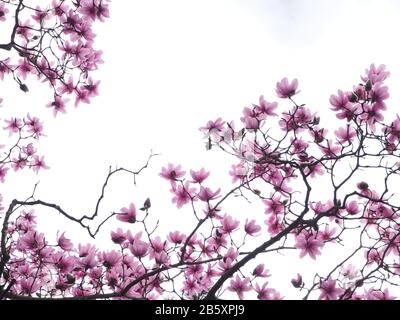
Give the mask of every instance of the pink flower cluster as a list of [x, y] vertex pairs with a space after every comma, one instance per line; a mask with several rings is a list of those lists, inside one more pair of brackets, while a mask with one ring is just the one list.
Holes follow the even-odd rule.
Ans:
[[10, 137], [16, 137], [16, 141], [9, 146], [3, 145], [0, 146], [3, 149], [7, 149], [4, 156], [0, 160], [0, 182], [4, 184], [6, 175], [11, 167], [15, 172], [25, 168], [30, 168], [37, 173], [41, 169], [48, 169], [43, 156], [38, 156], [36, 147], [34, 145], [34, 141], [39, 139], [43, 134], [43, 126], [41, 121], [37, 117], [33, 117], [28, 114], [25, 118], [13, 118], [4, 120], [6, 126], [2, 128], [9, 132]]
[[[0, 44], [0, 47], [10, 51], [10, 57], [0, 61], [0, 77], [3, 81], [5, 75], [11, 74], [19, 86], [21, 90], [25, 92], [29, 91], [29, 86], [25, 83], [34, 78], [46, 83], [53, 89], [54, 99], [47, 106], [53, 110], [54, 115], [66, 112], [66, 104], [70, 99], [62, 97], [69, 95], [74, 95], [76, 107], [79, 103], [89, 103], [91, 98], [98, 94], [99, 81], [95, 81], [90, 77], [91, 72], [97, 69], [99, 64], [103, 62], [101, 58], [102, 52], [93, 48], [94, 41], [96, 36], [93, 31], [93, 22], [98, 21], [103, 22], [109, 15], [108, 0], [83, 0], [79, 1], [63, 0], [53, 0], [51, 6], [39, 5], [34, 8], [27, 6], [22, 2], [12, 1], [8, 3], [0, 2], [0, 21], [4, 21], [12, 15], [16, 16], [15, 32], [11, 36], [11, 42], [4, 44]], [[15, 53], [15, 56], [11, 55], [11, 51]]]

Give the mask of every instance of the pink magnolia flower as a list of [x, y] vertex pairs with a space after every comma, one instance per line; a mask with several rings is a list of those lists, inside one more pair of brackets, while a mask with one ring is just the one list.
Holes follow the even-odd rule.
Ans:
[[122, 212], [117, 214], [117, 219], [120, 221], [130, 223], [135, 223], [137, 214], [135, 205], [132, 203], [131, 202], [128, 208], [125, 207], [120, 210]]
[[201, 264], [194, 264], [194, 265], [187, 266], [189, 267], [185, 270], [185, 276], [193, 276], [197, 279], [199, 279], [201, 276], [202, 272], [204, 268]]
[[5, 120], [7, 126], [2, 129], [9, 130], [9, 135], [14, 134], [12, 133], [17, 133], [19, 132], [23, 125], [22, 120], [18, 118], [12, 118], [9, 120]]
[[364, 106], [364, 111], [361, 115], [360, 118], [364, 120], [370, 127], [373, 132], [375, 132], [375, 123], [378, 122], [382, 121], [384, 118], [381, 112], [381, 108], [379, 104], [375, 103], [372, 105], [368, 105]]
[[212, 191], [207, 187], [200, 186], [200, 191], [201, 192], [197, 193], [198, 200], [199, 199], [204, 202], [208, 202], [211, 200], [217, 199], [219, 197], [218, 194], [219, 194], [221, 190], [220, 188], [215, 191], [215, 192]]
[[173, 199], [172, 197], [172, 202], [176, 204], [177, 208], [182, 208], [182, 206], [190, 202], [192, 198], [194, 200], [195, 200], [194, 195], [194, 191], [195, 193], [196, 189], [189, 186], [189, 183], [185, 183], [184, 187], [180, 185], [170, 190], [174, 195]]
[[78, 251], [79, 257], [85, 257], [91, 254], [95, 254], [96, 252], [96, 247], [91, 244], [87, 243], [89, 244], [84, 245], [80, 244], [78, 244]]
[[36, 224], [36, 220], [35, 222], [36, 217], [34, 213], [34, 210], [27, 211], [27, 213], [24, 209], [21, 213], [20, 217], [25, 221], [33, 226], [34, 225]]
[[28, 163], [27, 158], [21, 156], [21, 154], [17, 157], [19, 158], [14, 158], [12, 159], [12, 163], [11, 165], [15, 172], [16, 171], [17, 171], [24, 168], [27, 164]]
[[259, 105], [255, 105], [255, 111], [259, 114], [266, 116], [277, 116], [277, 114], [273, 112], [277, 107], [278, 105], [276, 102], [270, 103], [265, 100], [263, 95], [261, 95], [259, 99]]
[[230, 247], [226, 253], [225, 252], [224, 260], [229, 259], [233, 261], [235, 261], [239, 255], [239, 252], [235, 249], [236, 248]]
[[36, 152], [36, 149], [32, 143], [29, 143], [29, 144], [23, 147], [22, 148], [23, 153], [28, 157], [29, 157], [33, 156]]
[[223, 130], [223, 127], [225, 123], [222, 119], [223, 118], [218, 118], [214, 121], [208, 121], [205, 127], [201, 127], [200, 130], [208, 136], [211, 134], [216, 133]]
[[120, 263], [122, 258], [120, 254], [114, 250], [107, 252], [102, 252], [99, 254], [99, 258], [102, 262], [105, 267], [109, 269], [115, 266], [119, 263]]
[[160, 174], [159, 175], [167, 180], [169, 180], [174, 186], [175, 184], [175, 182], [180, 179], [185, 175], [185, 171], [182, 171], [181, 169], [181, 165], [175, 166], [173, 164], [169, 163], [167, 167], [162, 167], [162, 170]]
[[19, 60], [19, 64], [17, 68], [17, 75], [25, 80], [26, 80], [28, 74], [33, 74], [35, 71], [35, 69], [30, 63], [27, 59], [24, 58]]
[[380, 254], [377, 249], [373, 248], [370, 249], [365, 251], [364, 255], [365, 255], [368, 264], [373, 263], [377, 263], [378, 265], [381, 261], [381, 257]]
[[40, 289], [42, 285], [39, 279], [36, 278], [38, 277], [32, 278], [34, 277], [30, 277], [27, 279], [22, 279], [20, 282], [20, 294], [30, 295], [33, 293], [34, 293]]
[[278, 196], [271, 197], [273, 198], [263, 200], [263, 202], [266, 206], [265, 213], [268, 214], [270, 213], [273, 214], [277, 215], [281, 213], [284, 213], [285, 209], [285, 207], [283, 203], [280, 199], [282, 198], [278, 195]]
[[81, 297], [93, 295], [95, 292], [93, 288], [87, 288], [77, 287], [73, 287], [71, 290], [72, 295], [75, 297]]
[[151, 245], [150, 258], [154, 258], [156, 254], [159, 254], [165, 251], [168, 246], [167, 243], [167, 241], [162, 241], [160, 237], [159, 238], [158, 236], [153, 239], [151, 239], [150, 244]]
[[303, 281], [302, 276], [298, 273], [296, 278], [293, 278], [291, 281], [292, 285], [296, 288], [298, 288], [302, 287], [303, 283]]
[[368, 300], [395, 300], [395, 297], [390, 295], [388, 288], [385, 288], [383, 291], [378, 289], [371, 288], [366, 292], [365, 293], [365, 298]]
[[[100, 21], [104, 21], [104, 18], [108, 18], [109, 16], [109, 9], [108, 4], [103, 1], [101, 1], [97, 3], [97, 17]], [[108, 1], [110, 0], [106, 0]]]
[[247, 177], [248, 170], [244, 165], [243, 163], [239, 163], [241, 164], [233, 165], [231, 166], [232, 170], [229, 171], [229, 175], [232, 176], [232, 183], [236, 183], [237, 181], [241, 181]]
[[29, 231], [19, 238], [18, 245], [20, 250], [33, 250], [42, 249], [45, 245], [44, 234], [36, 232], [37, 231]]
[[213, 250], [216, 251], [220, 249], [222, 247], [226, 247], [228, 242], [227, 238], [229, 234], [223, 233], [218, 232], [220, 231], [216, 231], [212, 237], [208, 240], [208, 243]]
[[329, 225], [325, 225], [325, 229], [322, 231], [318, 233], [317, 237], [320, 239], [325, 242], [331, 241], [333, 239], [336, 232], [336, 228], [329, 229]]
[[84, 103], [88, 104], [90, 103], [90, 99], [89, 92], [85, 87], [80, 87], [79, 89], [75, 89], [75, 95], [76, 93], [75, 102], [75, 107], [77, 107], [80, 103]]
[[24, 123], [28, 126], [28, 132], [33, 134], [36, 139], [39, 139], [40, 136], [42, 136], [43, 126], [42, 122], [36, 117], [31, 117], [29, 113], [28, 113], [27, 117], [24, 119]]
[[58, 0], [52, 0], [52, 4], [51, 7], [53, 8], [55, 15], [59, 17], [60, 16], [64, 15], [68, 10], [68, 7], [66, 3], [65, 2], [61, 2]]
[[320, 250], [323, 246], [323, 240], [318, 237], [314, 237], [312, 234], [302, 233], [296, 237], [296, 242], [295, 247], [301, 250], [300, 254], [300, 258], [302, 258], [307, 255], [309, 255], [312, 259], [316, 260], [316, 256], [321, 254]]
[[44, 160], [44, 156], [42, 156], [40, 157], [35, 155], [34, 157], [33, 155], [33, 160], [30, 165], [31, 168], [33, 168], [33, 171], [37, 173], [41, 169], [49, 169], [50, 167], [46, 165], [46, 164]]
[[[80, 256], [81, 258], [80, 262], [79, 260], [79, 265], [86, 270], [91, 269], [97, 266], [98, 264], [98, 260], [96, 256], [96, 252], [94, 251], [90, 251], [87, 255], [83, 256]], [[100, 260], [102, 260], [101, 258]]]
[[340, 271], [342, 275], [346, 278], [350, 280], [352, 280], [358, 277], [359, 273], [359, 272], [354, 265], [350, 264], [349, 264], [345, 266], [342, 266], [341, 271]]
[[268, 228], [267, 227], [268, 232], [272, 235], [276, 235], [282, 231], [283, 230], [283, 226], [279, 219], [276, 215], [271, 215], [266, 221], [265, 219], [265, 224], [266, 224]]
[[265, 282], [261, 287], [257, 282], [254, 289], [257, 293], [257, 298], [260, 300], [278, 300], [282, 299], [282, 298], [279, 292], [276, 290], [272, 288], [267, 288], [268, 282]]
[[381, 218], [388, 218], [392, 217], [394, 213], [392, 209], [389, 207], [388, 207], [381, 203], [374, 203], [372, 204], [371, 204], [367, 212], [368, 215], [372, 217]]
[[133, 242], [133, 244], [129, 246], [129, 248], [133, 255], [138, 258], [141, 258], [147, 255], [150, 247], [150, 244], [147, 243], [141, 240], [138, 240]]
[[32, 265], [28, 264], [29, 263], [25, 263], [21, 265], [17, 268], [18, 273], [22, 275], [27, 278], [32, 277], [34, 277], [35, 273], [35, 270]]
[[346, 128], [341, 127], [337, 130], [334, 131], [335, 134], [338, 139], [339, 144], [343, 144], [347, 143], [351, 144], [353, 140], [357, 135], [355, 130], [351, 127], [348, 124]]
[[389, 97], [388, 87], [386, 86], [382, 86], [379, 84], [374, 84], [371, 91], [371, 102], [378, 105], [376, 106], [382, 110], [386, 110], [386, 106], [384, 102], [385, 99], [386, 101]]
[[361, 76], [361, 79], [366, 83], [369, 79], [373, 84], [377, 83], [382, 82], [390, 75], [390, 71], [386, 71], [386, 66], [383, 64], [379, 65], [378, 68], [374, 65], [376, 64], [371, 64], [369, 69], [366, 69], [366, 74], [365, 76]]
[[298, 93], [297, 89], [298, 85], [298, 81], [299, 80], [295, 79], [290, 83], [289, 84], [288, 78], [284, 77], [280, 82], [277, 82], [276, 87], [276, 92], [279, 98], [289, 98]]
[[185, 234], [178, 232], [180, 231], [176, 231], [174, 232], [170, 232], [167, 237], [169, 241], [175, 244], [180, 244], [185, 240], [186, 236]]
[[186, 277], [186, 278], [183, 284], [183, 291], [187, 293], [187, 295], [191, 297], [197, 293], [199, 289], [199, 284], [198, 280], [194, 277], [190, 276], [192, 277]]
[[299, 153], [303, 152], [308, 148], [309, 144], [300, 138], [291, 138], [291, 142], [293, 153]]
[[90, 18], [93, 22], [96, 18], [97, 16], [97, 6], [95, 1], [82, 0], [80, 3], [80, 6], [78, 10], [81, 14], [88, 18]]
[[0, 79], [3, 80], [4, 80], [4, 75], [8, 74], [13, 70], [13, 66], [9, 63], [10, 59], [11, 58], [6, 58], [8, 59], [2, 60], [0, 62]]
[[56, 96], [53, 102], [52, 102], [48, 104], [47, 105], [48, 108], [53, 108], [53, 116], [56, 117], [59, 112], [65, 114], [66, 112], [66, 108], [65, 110], [66, 104], [69, 100], [70, 99], [62, 99], [61, 97], [57, 96]]
[[5, 21], [6, 19], [6, 15], [9, 11], [5, 6], [5, 4], [1, 2], [0, 5], [0, 21]]
[[65, 236], [65, 232], [64, 232], [59, 236], [57, 236], [57, 243], [60, 248], [66, 251], [68, 251], [72, 250], [74, 246], [73, 245], [70, 239], [67, 239]]
[[337, 157], [337, 155], [339, 155], [341, 151], [341, 147], [337, 145], [334, 144], [332, 140], [328, 140], [326, 146], [320, 145], [319, 144], [319, 148], [326, 157]]
[[230, 233], [237, 229], [238, 228], [240, 223], [239, 221], [234, 219], [230, 216], [226, 214], [222, 217], [221, 222], [221, 231], [224, 233]]
[[88, 94], [90, 97], [94, 97], [98, 95], [98, 89], [100, 82], [101, 81], [96, 81], [95, 83], [91, 77], [90, 76], [87, 80], [85, 85], [84, 86], [84, 87], [88, 93]]
[[127, 240], [126, 236], [122, 229], [120, 228], [118, 228], [117, 231], [111, 231], [111, 238], [113, 242], [117, 244], [121, 244]]
[[202, 168], [198, 171], [190, 170], [190, 174], [193, 180], [190, 182], [194, 183], [198, 183], [201, 184], [203, 181], [207, 179], [210, 173], [211, 172], [207, 172], [204, 168]]
[[268, 277], [270, 276], [269, 271], [268, 269], [265, 269], [265, 265], [263, 264], [258, 264], [255, 268], [252, 273], [253, 276], [258, 277]]
[[[58, 89], [58, 93], [62, 95], [67, 94], [71, 94], [75, 91], [76, 87], [73, 81], [73, 79], [71, 76], [69, 79], [64, 82], [61, 83]], [[67, 46], [68, 42], [68, 40], [66, 43]]]
[[69, 273], [75, 268], [76, 264], [77, 261], [75, 257], [71, 256], [66, 256], [61, 252], [59, 253], [54, 254], [50, 257], [52, 258], [56, 267], [59, 271], [60, 273], [65, 274]]
[[336, 281], [332, 279], [329, 278], [321, 283], [320, 285], [320, 289], [321, 293], [319, 297], [319, 299], [326, 300], [336, 300], [340, 295], [344, 293], [344, 290], [340, 288], [336, 287]]
[[35, 22], [36, 21], [38, 24], [42, 24], [46, 21], [44, 20], [48, 20], [51, 18], [51, 14], [50, 16], [49, 11], [41, 9], [39, 6], [36, 6], [35, 10], [35, 14], [31, 16]]
[[353, 200], [346, 204], [346, 211], [351, 215], [355, 215], [359, 213], [360, 211], [360, 210], [356, 201]]
[[321, 175], [321, 176], [325, 174], [325, 170], [321, 163], [315, 163], [317, 164], [312, 164], [308, 166], [307, 167], [306, 174], [309, 174], [311, 178], [315, 178], [317, 175]]
[[319, 201], [315, 203], [314, 202], [310, 204], [311, 209], [318, 215], [322, 213], [326, 212], [333, 207], [333, 203], [330, 201], [324, 204], [320, 201]]
[[314, 126], [309, 132], [310, 134], [313, 138], [315, 143], [319, 144], [323, 142], [326, 138], [325, 137], [328, 131], [328, 130], [324, 128], [319, 128], [318, 126]]
[[253, 219], [250, 221], [249, 222], [247, 218], [246, 220], [245, 227], [245, 232], [251, 236], [255, 236], [257, 232], [259, 232], [261, 230], [261, 226], [258, 225], [254, 219]]
[[247, 116], [242, 118], [243, 123], [246, 129], [251, 130], [256, 130], [260, 128], [260, 122], [257, 118], [249, 116]]
[[5, 177], [9, 168], [5, 167], [5, 165], [1, 165], [0, 168], [0, 180], [3, 184], [5, 181]]
[[230, 280], [230, 285], [228, 288], [229, 291], [236, 292], [241, 300], [243, 300], [244, 296], [244, 292], [247, 292], [251, 290], [250, 281], [251, 280], [247, 277], [243, 279], [242, 279], [237, 275], [236, 274], [236, 278]]
[[349, 102], [348, 93], [344, 93], [343, 91], [339, 90], [338, 89], [338, 94], [337, 96], [333, 95], [332, 94], [329, 101], [333, 108], [330, 108], [334, 111], [342, 111], [350, 108], [351, 107], [351, 103]]

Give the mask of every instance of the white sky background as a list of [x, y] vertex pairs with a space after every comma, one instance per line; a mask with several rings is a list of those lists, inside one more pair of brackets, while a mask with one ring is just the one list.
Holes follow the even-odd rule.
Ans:
[[[1, 118], [11, 115], [25, 115], [28, 111], [45, 121], [45, 137], [38, 144], [39, 152], [44, 154], [51, 170], [41, 172], [38, 176], [26, 172], [9, 176], [5, 199], [16, 198], [22, 199], [31, 193], [34, 182], [40, 180], [36, 198], [59, 204], [68, 211], [78, 216], [92, 211], [110, 165], [137, 169], [144, 163], [151, 149], [162, 155], [152, 160], [150, 168], [138, 177], [138, 187], [133, 187], [132, 177], [124, 176], [112, 180], [103, 209], [103, 215], [134, 202], [139, 207], [148, 195], [154, 204], [151, 213], [154, 219], [161, 219], [163, 230], [187, 230], [193, 223], [189, 208], [177, 210], [171, 202], [168, 183], [157, 177], [161, 167], [169, 162], [183, 165], [186, 170], [204, 167], [212, 172], [209, 186], [214, 189], [221, 185], [226, 192], [231, 187], [228, 172], [235, 159], [225, 157], [219, 152], [206, 152], [198, 127], [220, 116], [227, 120], [239, 120], [243, 107], [257, 102], [260, 94], [264, 94], [268, 101], [279, 101], [282, 110], [290, 105], [287, 101], [277, 100], [274, 89], [276, 81], [284, 77], [298, 78], [301, 92], [295, 100], [322, 114], [322, 124], [332, 125], [333, 114], [329, 110], [329, 95], [340, 89], [349, 89], [359, 81], [359, 76], [370, 63], [385, 63], [393, 75], [386, 81], [390, 88], [389, 113], [395, 114], [400, 104], [400, 95], [397, 91], [400, 85], [400, 50], [395, 36], [400, 27], [400, 3], [395, 0], [249, 0], [201, 0], [162, 0], [130, 1], [114, 0], [111, 6], [111, 19], [96, 25], [97, 40], [96, 47], [103, 50], [105, 63], [94, 76], [101, 81], [100, 94], [90, 105], [70, 106], [67, 115], [59, 115], [54, 121], [51, 111], [42, 107], [52, 98], [48, 88], [27, 82], [32, 91], [25, 95], [10, 81], [1, 83], [0, 94], [4, 99]], [[42, 223], [55, 231], [64, 229], [66, 220], [55, 220], [46, 215]], [[274, 263], [283, 271], [287, 282], [297, 270], [274, 259]], [[108, 228], [100, 236], [101, 242], [108, 238]], [[253, 218], [257, 214], [247, 210], [245, 217]], [[79, 228], [71, 228], [75, 235], [79, 234]], [[241, 204], [240, 209], [252, 208]], [[308, 259], [305, 268], [313, 262]]]

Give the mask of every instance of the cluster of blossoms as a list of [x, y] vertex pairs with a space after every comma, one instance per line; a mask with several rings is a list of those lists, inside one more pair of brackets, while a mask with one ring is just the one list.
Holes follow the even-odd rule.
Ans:
[[[0, 263], [0, 270], [2, 274], [1, 286], [8, 289], [3, 294], [8, 297], [27, 296], [42, 298], [47, 297], [60, 298], [65, 297], [133, 299], [154, 299], [168, 296], [172, 291], [167, 290], [179, 275], [183, 279], [181, 292], [174, 292], [183, 298], [198, 298], [205, 294], [218, 277], [224, 274], [237, 260], [239, 253], [232, 247], [227, 248], [229, 232], [220, 227], [220, 235], [207, 241], [176, 231], [170, 232], [164, 239], [158, 236], [153, 236], [143, 227], [141, 231], [134, 233], [132, 227], [125, 231], [121, 228], [111, 232], [110, 237], [117, 249], [103, 251], [90, 244], [76, 246], [63, 233], [58, 234], [54, 244], [50, 244], [44, 234], [36, 230], [36, 218], [33, 210], [28, 211], [22, 210], [17, 219], [7, 224], [5, 248], [8, 261], [6, 265]], [[262, 299], [280, 298], [279, 293], [264, 282], [261, 286], [257, 283], [253, 284], [254, 279], [260, 279], [270, 276], [264, 265], [260, 264], [253, 269], [252, 278], [241, 279], [237, 277], [231, 281], [230, 290], [238, 293], [242, 299], [244, 291], [256, 290]], [[140, 229], [139, 225], [145, 225], [146, 214], [137, 211], [135, 205], [131, 203], [128, 207], [124, 207], [116, 215], [117, 219]], [[141, 208], [146, 212], [150, 208]]]
[[6, 125], [3, 129], [7, 131], [10, 137], [16, 137], [15, 141], [10, 145], [0, 145], [0, 148], [5, 150], [0, 159], [0, 182], [4, 184], [7, 173], [10, 169], [17, 171], [26, 168], [24, 167], [30, 168], [37, 173], [41, 169], [48, 169], [43, 156], [39, 156], [33, 143], [43, 135], [43, 126], [41, 121], [36, 117], [32, 117], [28, 114], [25, 118], [12, 118], [4, 121]]
[[[217, 147], [239, 159], [232, 167], [230, 173], [233, 183], [240, 183], [247, 192], [260, 200], [265, 206], [266, 220], [260, 234], [269, 234], [271, 239], [252, 251], [253, 255], [262, 254], [264, 250], [280, 246], [298, 249], [300, 258], [309, 257], [314, 260], [318, 259], [327, 243], [343, 245], [343, 239], [349, 231], [360, 228], [362, 232], [353, 236], [361, 243], [337, 264], [328, 277], [317, 276], [309, 288], [304, 287], [301, 277], [292, 281], [293, 285], [306, 292], [307, 297], [319, 289], [321, 299], [355, 299], [390, 298], [389, 289], [381, 287], [392, 284], [386, 279], [399, 275], [400, 231], [398, 226], [400, 208], [392, 194], [388, 190], [390, 183], [395, 183], [399, 173], [399, 137], [400, 121], [398, 117], [388, 125], [384, 123], [383, 113], [386, 109], [386, 101], [389, 96], [388, 89], [383, 83], [389, 74], [384, 65], [377, 67], [373, 63], [361, 78], [362, 83], [347, 92], [339, 90], [337, 96], [331, 95], [330, 102], [337, 118], [346, 122], [329, 136], [327, 129], [320, 126], [320, 118], [304, 105], [297, 104], [292, 98], [299, 92], [297, 79], [290, 82], [286, 77], [276, 84], [277, 97], [290, 100], [294, 107], [277, 115], [278, 102], [269, 102], [262, 95], [258, 103], [244, 109], [238, 131], [233, 121], [226, 122], [219, 118], [215, 121], [210, 121], [200, 129], [206, 136], [208, 149]], [[381, 169], [385, 190], [379, 190], [378, 184], [357, 180], [358, 171], [373, 168]], [[351, 260], [358, 264], [358, 275], [350, 279], [340, 277], [339, 267]], [[317, 193], [320, 176], [330, 176], [331, 184], [326, 184], [326, 195], [331, 198], [325, 202], [320, 200], [321, 194]], [[269, 124], [276, 118], [282, 135], [271, 136]], [[365, 259], [357, 260], [358, 252], [364, 252]], [[366, 285], [375, 282], [379, 283], [378, 289]], [[348, 170], [343, 173], [343, 164], [347, 164]], [[373, 189], [369, 185], [377, 185], [377, 190]], [[235, 272], [241, 269], [233, 267]]]
[[[103, 62], [101, 58], [102, 52], [93, 48], [93, 43], [96, 36], [93, 31], [93, 22], [102, 21], [109, 16], [108, 0], [82, 0], [78, 1], [64, 0], [43, 1], [40, 5], [32, 7], [22, 0], [12, 0], [8, 1], [0, 0], [0, 22], [5, 29], [10, 25], [11, 40], [7, 43], [0, 43], [0, 49], [10, 51], [10, 57], [0, 60], [0, 76], [2, 80], [7, 76], [11, 76], [25, 93], [30, 90], [26, 82], [34, 77], [38, 80], [49, 84], [54, 93], [54, 98], [47, 106], [52, 109], [55, 117], [59, 112], [66, 113], [66, 103], [71, 99], [64, 97], [70, 95], [74, 97], [76, 107], [80, 103], [89, 103], [91, 98], [98, 94], [99, 81], [95, 81], [90, 77], [91, 72], [97, 69], [99, 63]], [[16, 53], [14, 57], [11, 52]]]

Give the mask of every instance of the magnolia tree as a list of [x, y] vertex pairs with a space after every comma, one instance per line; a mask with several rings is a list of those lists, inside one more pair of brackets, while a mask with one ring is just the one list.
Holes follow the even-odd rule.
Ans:
[[[210, 172], [205, 169], [184, 171], [180, 165], [169, 164], [162, 168], [159, 179], [166, 179], [175, 207], [191, 209], [194, 225], [185, 226], [186, 231], [171, 229], [165, 234], [149, 222], [149, 216], [154, 215], [149, 198], [143, 204], [127, 203], [103, 219], [95, 230], [90, 229], [90, 222], [100, 215], [99, 209], [111, 177], [118, 173], [130, 174], [134, 180], [148, 166], [151, 159], [138, 171], [121, 168], [109, 171], [92, 215], [73, 216], [59, 206], [36, 198], [34, 192], [25, 200], [16, 199], [1, 206], [0, 299], [220, 299], [236, 297], [243, 299], [282, 299], [286, 294], [269, 284], [275, 276], [264, 261], [273, 261], [274, 255], [296, 253], [297, 259], [310, 259], [324, 265], [323, 251], [330, 246], [346, 255], [338, 255], [328, 272], [307, 275], [311, 281], [303, 281], [304, 274], [294, 274], [278, 280], [298, 289], [299, 297], [314, 299], [391, 299], [396, 297], [400, 271], [399, 196], [395, 187], [400, 169], [399, 153], [400, 117], [384, 122], [385, 100], [389, 97], [388, 88], [382, 83], [389, 75], [384, 66], [371, 65], [359, 83], [348, 91], [340, 91], [330, 97], [331, 108], [338, 121], [338, 129], [330, 133], [321, 126], [320, 118], [303, 104], [295, 103], [298, 85], [297, 80], [283, 79], [277, 83], [276, 92], [279, 98], [289, 100], [293, 107], [278, 114], [278, 102], [268, 102], [262, 95], [258, 103], [244, 109], [239, 125], [218, 118], [200, 129], [205, 135], [208, 149], [219, 149], [231, 156], [233, 165], [225, 171], [232, 176], [232, 185], [215, 187], [209, 181]], [[30, 78], [36, 77], [49, 85], [54, 94], [48, 105], [56, 116], [60, 112], [65, 113], [68, 97], [74, 97], [75, 104], [86, 103], [97, 93], [98, 84], [89, 76], [101, 61], [101, 52], [94, 49], [93, 23], [108, 18], [108, 2], [100, 0], [75, 1], [59, 0], [37, 7], [25, 1], [0, 0], [0, 21], [2, 30], [9, 30], [9, 41], [0, 46], [10, 56], [0, 61], [0, 75], [2, 79], [13, 79], [22, 91], [28, 91]], [[27, 169], [39, 170], [47, 167], [42, 156], [37, 155], [35, 143], [42, 135], [43, 128], [40, 120], [29, 115], [23, 119], [5, 119], [11, 142], [3, 147], [0, 169], [0, 182], [13, 184], [7, 178], [8, 170], [20, 171]], [[122, 225], [109, 235], [115, 249], [105, 250], [93, 243], [76, 245], [61, 232], [54, 241], [38, 229], [34, 212], [49, 208], [67, 220], [80, 226], [94, 238], [108, 221], [116, 218]], [[246, 219], [227, 213], [228, 203], [238, 196], [249, 202]], [[252, 219], [251, 210], [259, 210], [262, 205], [266, 219]]]

